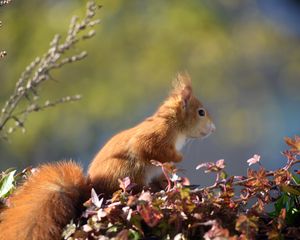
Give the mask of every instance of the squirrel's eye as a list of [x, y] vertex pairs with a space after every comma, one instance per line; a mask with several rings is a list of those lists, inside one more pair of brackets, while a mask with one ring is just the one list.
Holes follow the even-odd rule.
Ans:
[[204, 117], [206, 115], [206, 111], [202, 108], [198, 110], [198, 112], [199, 116]]

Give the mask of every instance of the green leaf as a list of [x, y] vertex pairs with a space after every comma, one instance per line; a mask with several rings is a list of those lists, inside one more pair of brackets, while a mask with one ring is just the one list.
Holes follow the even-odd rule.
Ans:
[[287, 204], [289, 200], [289, 195], [288, 197], [287, 193], [283, 193], [280, 197], [281, 198], [278, 198], [274, 205], [274, 211], [269, 214], [271, 217], [275, 217], [279, 216], [279, 215], [281, 211], [281, 209], [286, 208], [287, 206]]
[[283, 203], [284, 199], [283, 201], [284, 196], [281, 196], [276, 202], [274, 205], [275, 209], [275, 216], [279, 216], [278, 215], [281, 209], [285, 207], [285, 204]]
[[142, 235], [138, 232], [132, 229], [129, 229], [129, 239], [136, 240], [138, 240], [142, 238]]
[[63, 237], [65, 238], [63, 239], [67, 239], [72, 236], [72, 233], [73, 235], [76, 231], [76, 225], [72, 222], [66, 226], [63, 231], [62, 236]]
[[221, 181], [222, 179], [226, 179], [228, 175], [227, 174], [225, 171], [221, 171], [219, 176], [220, 176]]
[[182, 188], [180, 191], [180, 195], [182, 199], [189, 199], [190, 197], [190, 189], [188, 188]]
[[282, 186], [281, 184], [281, 189], [284, 193], [285, 192], [295, 195], [300, 196], [300, 191], [294, 187], [293, 187], [289, 185], [283, 184]]
[[294, 174], [292, 174], [292, 178], [296, 184], [300, 184], [300, 177]]
[[13, 170], [5, 175], [0, 181], [0, 198], [6, 197], [6, 196], [14, 187], [14, 176], [16, 172], [16, 170]]
[[113, 226], [111, 227], [106, 231], [109, 233], [117, 232], [118, 231], [118, 227], [117, 226]]

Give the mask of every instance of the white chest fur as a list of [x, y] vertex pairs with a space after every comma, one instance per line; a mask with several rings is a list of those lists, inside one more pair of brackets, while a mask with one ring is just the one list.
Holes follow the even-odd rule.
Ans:
[[[147, 166], [145, 170], [145, 184], [148, 185], [152, 182], [152, 180], [156, 178], [161, 176], [162, 172], [161, 167], [158, 167], [154, 165], [149, 165], [151, 166]], [[179, 134], [177, 137], [175, 144], [175, 147], [177, 151], [180, 151], [184, 146], [186, 142], [187, 137], [183, 134]]]
[[156, 178], [161, 176], [162, 172], [161, 167], [158, 167], [154, 165], [150, 165], [152, 166], [147, 166], [145, 172], [145, 182], [146, 180], [145, 184], [148, 185], [152, 182], [152, 180]]
[[186, 138], [187, 139], [185, 135], [183, 134], [179, 134], [177, 137], [175, 144], [175, 147], [177, 151], [183, 150], [182, 149], [184, 146], [186, 142]]

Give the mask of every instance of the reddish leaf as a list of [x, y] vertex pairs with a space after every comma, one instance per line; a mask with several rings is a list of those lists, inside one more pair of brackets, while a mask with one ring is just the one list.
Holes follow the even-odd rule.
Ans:
[[244, 234], [249, 237], [254, 236], [258, 230], [258, 217], [252, 216], [248, 216], [243, 214], [239, 216], [236, 222], [236, 230], [243, 233]]
[[205, 240], [223, 239], [228, 239], [230, 235], [229, 232], [229, 230], [224, 228], [221, 226], [215, 221], [209, 221], [205, 223], [209, 223], [206, 225], [212, 225], [211, 229], [207, 232], [203, 236]]
[[159, 223], [163, 216], [161, 212], [160, 212], [156, 209], [152, 207], [148, 204], [141, 204], [143, 205], [138, 205], [138, 211], [148, 226], [153, 227], [157, 225]]
[[118, 182], [119, 180], [119, 187], [125, 192], [129, 191], [135, 186], [137, 185], [135, 183], [131, 183], [131, 181], [129, 177], [127, 177], [122, 180], [119, 179]]
[[291, 147], [291, 151], [300, 151], [300, 138], [299, 136], [295, 136], [294, 139], [288, 138], [290, 137], [285, 137], [284, 139], [287, 145], [289, 145]]
[[196, 167], [197, 170], [201, 168], [206, 168], [205, 173], [212, 172], [218, 172], [223, 169], [225, 168], [225, 160], [223, 159], [221, 159], [216, 162], [217, 163], [208, 162], [200, 164]]

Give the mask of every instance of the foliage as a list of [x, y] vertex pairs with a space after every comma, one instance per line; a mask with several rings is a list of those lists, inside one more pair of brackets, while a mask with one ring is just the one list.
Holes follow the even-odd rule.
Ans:
[[[300, 163], [300, 136], [294, 139], [286, 138], [286, 142], [291, 148], [283, 153], [287, 160], [285, 166], [274, 171], [268, 171], [261, 165], [259, 155], [254, 155], [254, 157], [248, 160], [249, 165], [258, 164], [259, 170], [249, 168], [246, 176], [226, 176], [224, 160], [220, 160], [215, 163], [208, 163], [200, 164], [198, 168], [204, 168], [207, 173], [213, 172], [217, 174], [216, 181], [212, 186], [192, 189], [184, 185], [176, 174], [176, 170], [169, 167], [163, 168], [164, 172], [168, 171], [171, 177], [167, 179], [172, 186], [168, 186], [168, 190], [154, 193], [146, 189], [142, 192], [137, 194], [131, 194], [132, 182], [127, 178], [120, 182], [120, 190], [114, 193], [111, 199], [100, 198], [92, 189], [91, 200], [85, 204], [87, 208], [79, 220], [69, 224], [63, 233], [64, 239], [152, 239], [199, 239], [200, 236], [206, 239], [270, 239], [297, 238], [300, 230], [299, 223], [300, 197], [299, 170], [292, 171], [292, 167]], [[267, 212], [266, 207], [271, 204], [275, 204], [273, 212]]]
[[46, 101], [42, 103], [39, 97], [39, 92], [41, 85], [44, 85], [46, 81], [54, 80], [51, 75], [54, 69], [58, 69], [67, 64], [73, 63], [81, 60], [87, 56], [87, 52], [84, 51], [63, 57], [75, 48], [78, 42], [91, 38], [95, 35], [95, 31], [93, 28], [99, 21], [99, 19], [94, 20], [95, 15], [98, 8], [97, 3], [90, 1], [87, 5], [87, 9], [86, 16], [81, 21], [75, 16], [72, 18], [65, 41], [61, 42], [61, 36], [57, 34], [50, 43], [50, 48], [42, 57], [38, 57], [28, 65], [17, 82], [14, 91], [6, 102], [0, 113], [0, 138], [7, 139], [8, 135], [12, 133], [19, 128], [25, 131], [25, 122], [29, 114], [33, 112], [38, 112], [57, 105], [63, 103], [75, 101], [80, 99], [80, 95], [63, 97], [57, 100]]
[[[203, 163], [199, 165], [197, 169], [204, 168], [206, 173], [216, 173], [216, 179], [213, 185], [201, 188], [185, 185], [186, 180], [176, 174], [177, 170], [171, 165], [152, 161], [156, 166], [160, 166], [165, 174], [168, 184], [166, 189], [159, 192], [152, 192], [146, 188], [141, 193], [133, 193], [134, 184], [127, 178], [120, 180], [120, 190], [116, 191], [110, 199], [103, 198], [92, 189], [90, 200], [84, 204], [86, 208], [80, 217], [66, 226], [63, 235], [63, 239], [149, 239], [198, 239], [202, 237], [207, 240], [228, 239], [236, 240], [251, 239], [296, 239], [300, 231], [299, 221], [300, 213], [300, 180], [299, 176], [300, 170], [295, 168], [300, 162], [300, 137], [296, 136], [294, 139], [288, 138], [284, 139], [290, 148], [282, 153], [287, 159], [286, 163], [282, 168], [272, 171], [266, 170], [260, 162], [260, 156], [256, 154], [248, 160], [249, 165], [259, 165], [259, 169], [248, 168], [247, 176], [228, 176], [225, 170], [225, 161], [222, 159], [216, 162]], [[9, 198], [9, 194], [15, 189], [15, 183], [35, 171], [29, 168], [16, 175], [14, 170], [10, 169], [0, 175], [0, 198], [4, 204]], [[266, 210], [270, 204], [274, 207], [272, 211]]]
[[3, 198], [6, 196], [13, 190], [14, 186], [14, 176], [16, 172], [16, 170], [10, 170], [10, 169], [5, 172], [1, 174], [0, 189], [0, 197]]
[[5, 205], [5, 202], [10, 194], [14, 191], [17, 185], [17, 183], [21, 181], [22, 180], [26, 180], [27, 177], [31, 175], [34, 171], [34, 169], [28, 168], [26, 168], [21, 172], [17, 174], [16, 175], [16, 170], [12, 169], [8, 169], [4, 172], [0, 173], [0, 207], [1, 209], [2, 205]]

